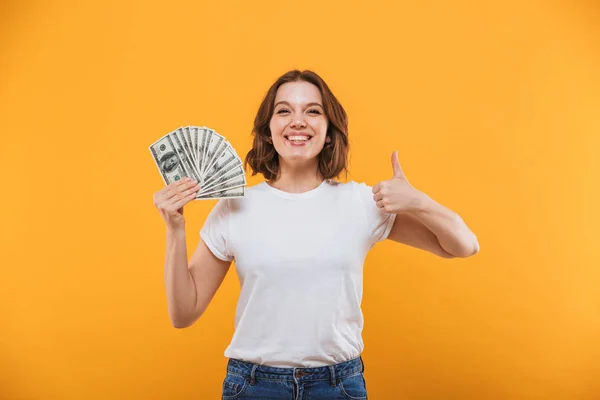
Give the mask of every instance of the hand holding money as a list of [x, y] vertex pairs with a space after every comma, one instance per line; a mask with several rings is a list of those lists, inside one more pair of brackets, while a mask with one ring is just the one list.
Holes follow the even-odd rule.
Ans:
[[196, 193], [200, 190], [200, 184], [190, 178], [187, 177], [171, 183], [164, 188], [154, 194], [154, 204], [159, 210], [169, 229], [176, 230], [184, 227], [183, 207], [196, 197]]
[[213, 199], [237, 197], [243, 197], [246, 183], [245, 172], [242, 166], [242, 161], [228, 141], [222, 136], [213, 130], [205, 127], [191, 126], [186, 126], [169, 133], [151, 145], [149, 149], [157, 166], [165, 184], [168, 185], [188, 177], [201, 184], [201, 188], [195, 195], [194, 199]]

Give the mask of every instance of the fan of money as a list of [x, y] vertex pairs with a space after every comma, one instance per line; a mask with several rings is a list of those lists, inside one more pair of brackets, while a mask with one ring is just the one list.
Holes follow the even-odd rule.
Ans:
[[246, 179], [242, 161], [228, 141], [221, 135], [208, 127], [186, 126], [177, 129], [167, 134], [149, 146], [150, 151], [162, 177], [166, 185], [185, 177], [190, 177], [200, 183], [200, 188], [195, 199], [213, 199], [237, 197], [243, 197]]

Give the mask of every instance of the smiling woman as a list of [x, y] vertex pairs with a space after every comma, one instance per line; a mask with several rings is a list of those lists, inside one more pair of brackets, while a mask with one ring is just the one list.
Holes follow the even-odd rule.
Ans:
[[253, 146], [246, 158], [245, 165], [251, 167], [253, 176], [260, 172], [269, 181], [275, 180], [280, 173], [280, 168], [286, 168], [286, 160], [291, 159], [300, 166], [317, 159], [319, 174], [325, 179], [336, 177], [347, 168], [347, 157], [349, 146], [347, 133], [348, 119], [344, 109], [322, 78], [312, 71], [301, 71], [295, 70], [282, 75], [270, 88], [260, 106], [254, 122], [253, 133], [254, 137]]
[[345, 110], [323, 80], [315, 72], [294, 70], [283, 75], [270, 87], [257, 112], [253, 130], [253, 147], [246, 156], [245, 167], [250, 166], [254, 175], [261, 173], [267, 181], [247, 188], [243, 198], [223, 198], [213, 207], [200, 232], [202, 238], [188, 265], [187, 260], [183, 215], [168, 205], [194, 188], [194, 182], [176, 183], [160, 192], [155, 200], [168, 223], [168, 243], [165, 275], [170, 316], [174, 326], [183, 328], [191, 325], [203, 314], [234, 260], [241, 287], [235, 319], [235, 333], [224, 355], [229, 358], [221, 398], [242, 400], [253, 398], [286, 399], [300, 398], [323, 399], [367, 399], [362, 356], [363, 315], [361, 310], [364, 261], [369, 250], [377, 243], [387, 238], [426, 250], [446, 258], [471, 255], [475, 249], [474, 236], [457, 216], [412, 187], [405, 178], [395, 154], [392, 162], [395, 176], [372, 187], [352, 181], [343, 184], [333, 179], [346, 170], [348, 155], [348, 122]]

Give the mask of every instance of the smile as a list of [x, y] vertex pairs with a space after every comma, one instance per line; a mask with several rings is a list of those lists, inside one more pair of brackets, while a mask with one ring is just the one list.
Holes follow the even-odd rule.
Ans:
[[294, 143], [303, 143], [309, 141], [312, 137], [308, 135], [299, 135], [295, 134], [297, 135], [284, 135], [284, 138], [288, 141]]

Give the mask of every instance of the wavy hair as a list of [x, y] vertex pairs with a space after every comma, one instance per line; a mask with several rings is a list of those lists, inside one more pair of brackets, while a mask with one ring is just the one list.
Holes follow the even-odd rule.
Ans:
[[278, 78], [269, 89], [260, 105], [254, 121], [252, 133], [254, 137], [252, 149], [247, 153], [244, 164], [245, 169], [249, 166], [252, 170], [252, 176], [260, 173], [269, 181], [276, 179], [279, 173], [279, 156], [269, 139], [271, 135], [269, 124], [274, 110], [274, 102], [278, 88], [285, 83], [299, 81], [304, 81], [315, 85], [320, 91], [323, 101], [324, 112], [328, 121], [327, 134], [330, 138], [330, 142], [325, 144], [318, 156], [318, 169], [321, 176], [325, 179], [335, 178], [342, 172], [348, 173], [347, 167], [349, 146], [348, 135], [348, 121], [346, 112], [323, 79], [313, 71], [307, 70], [291, 70]]

